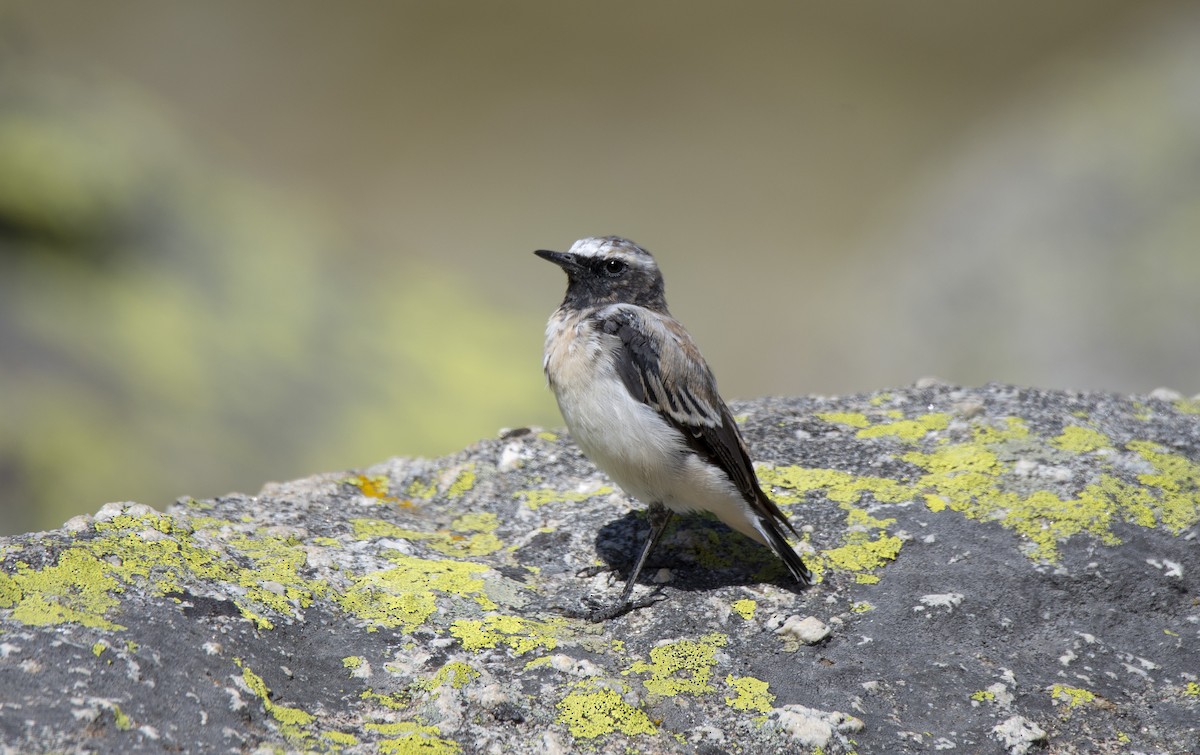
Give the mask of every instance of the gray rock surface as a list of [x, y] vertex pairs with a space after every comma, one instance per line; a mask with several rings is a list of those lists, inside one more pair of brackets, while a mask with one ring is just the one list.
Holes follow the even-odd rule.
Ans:
[[999, 385], [967, 390], [930, 382], [902, 390], [839, 398], [769, 399], [734, 405], [765, 484], [805, 535], [800, 547], [821, 581], [798, 591], [770, 552], [703, 516], [676, 519], [638, 591], [662, 590], [661, 602], [598, 626], [566, 617], [557, 609], [615, 597], [619, 575], [576, 576], [596, 563], [626, 568], [646, 528], [638, 504], [625, 500], [561, 433], [517, 429], [440, 460], [394, 459], [366, 470], [269, 485], [258, 494], [178, 501], [163, 514], [143, 505], [111, 504], [58, 530], [0, 539], [0, 743], [19, 751], [253, 751], [259, 749], [400, 753], [685, 752], [903, 753], [908, 752], [1192, 752], [1200, 737], [1200, 403], [1164, 391], [1144, 398], [1029, 390]]

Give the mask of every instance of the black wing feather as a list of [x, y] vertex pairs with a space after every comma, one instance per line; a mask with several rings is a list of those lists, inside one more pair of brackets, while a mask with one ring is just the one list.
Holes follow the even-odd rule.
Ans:
[[[679, 375], [663, 375], [664, 363], [648, 323], [638, 311], [626, 307], [613, 307], [608, 310], [600, 323], [603, 332], [617, 336], [623, 347], [614, 354], [616, 369], [631, 396], [650, 406], [681, 432], [691, 450], [725, 472], [746, 501], [759, 513], [773, 550], [783, 559], [798, 581], [811, 584], [811, 574], [789, 544], [777, 525], [781, 524], [798, 537], [798, 533], [784, 514], [760, 487], [747, 450], [730, 410], [717, 393], [714, 377], [685, 332], [678, 326], [671, 334], [681, 340], [679, 351], [686, 363], [676, 366], [685, 372], [687, 380], [681, 380]], [[689, 382], [696, 382], [697, 396]]]

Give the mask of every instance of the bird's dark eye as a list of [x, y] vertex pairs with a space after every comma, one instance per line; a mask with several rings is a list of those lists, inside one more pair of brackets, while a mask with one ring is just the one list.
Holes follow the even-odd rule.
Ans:
[[624, 272], [628, 267], [627, 263], [619, 259], [609, 259], [603, 263], [603, 270], [606, 275], [615, 277]]

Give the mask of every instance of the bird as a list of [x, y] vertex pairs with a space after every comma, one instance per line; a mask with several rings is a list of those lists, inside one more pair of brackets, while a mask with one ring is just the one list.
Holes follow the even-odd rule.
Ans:
[[586, 457], [630, 495], [646, 505], [651, 529], [617, 602], [581, 615], [599, 623], [652, 603], [630, 601], [637, 578], [675, 513], [709, 511], [727, 526], [772, 549], [801, 585], [812, 585], [813, 575], [788, 541], [787, 532], [799, 539], [796, 529], [760, 486], [746, 445], [731, 412], [719, 394], [713, 374], [689, 333], [668, 311], [663, 277], [653, 256], [638, 244], [618, 236], [580, 238], [565, 252], [539, 249], [534, 254], [559, 266], [569, 278], [565, 298], [547, 322], [542, 366], [570, 434]]

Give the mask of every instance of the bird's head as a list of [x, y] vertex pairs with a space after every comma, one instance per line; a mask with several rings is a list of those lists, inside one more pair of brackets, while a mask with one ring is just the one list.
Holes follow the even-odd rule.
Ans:
[[654, 259], [646, 250], [629, 240], [613, 236], [580, 239], [566, 252], [536, 250], [535, 254], [560, 266], [568, 275], [568, 287], [564, 305], [581, 308], [620, 303], [633, 304], [664, 313], [667, 311], [663, 278]]

